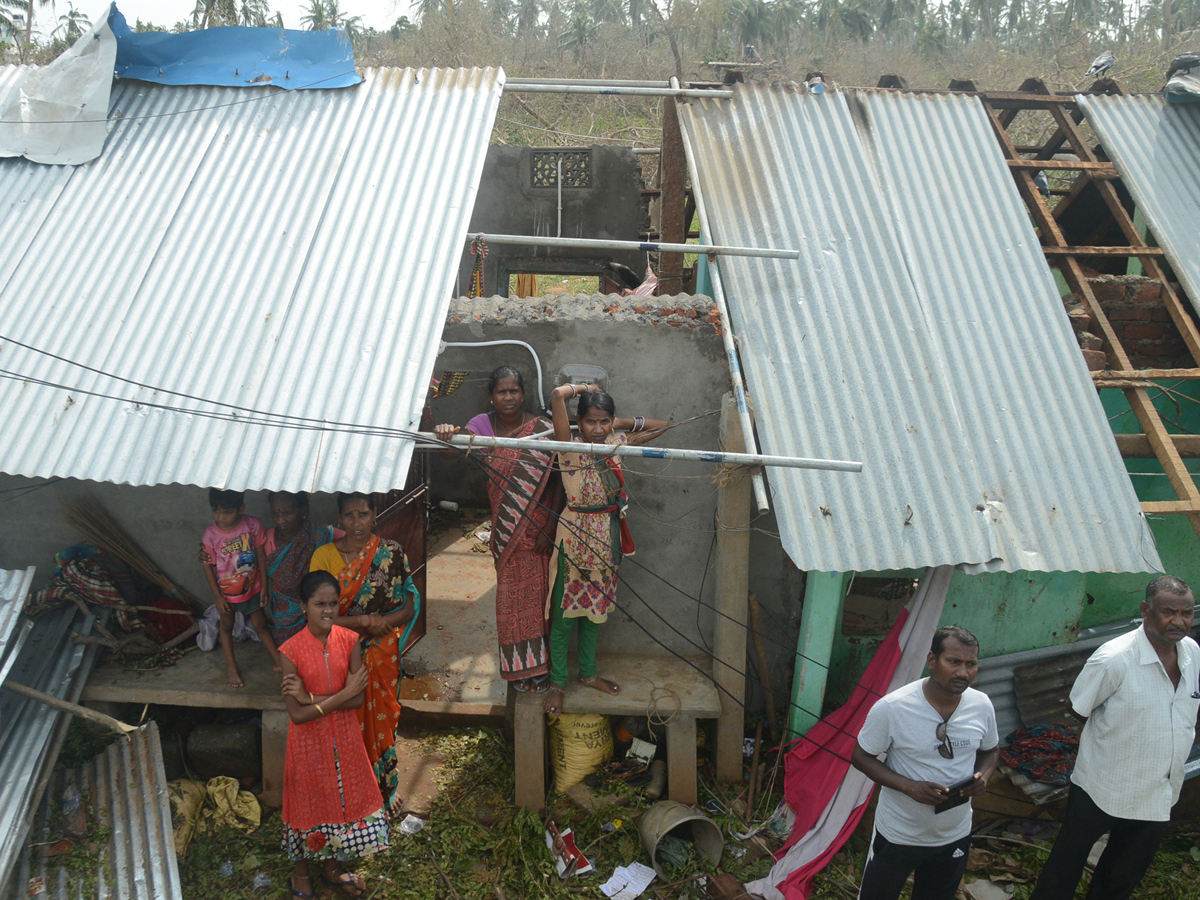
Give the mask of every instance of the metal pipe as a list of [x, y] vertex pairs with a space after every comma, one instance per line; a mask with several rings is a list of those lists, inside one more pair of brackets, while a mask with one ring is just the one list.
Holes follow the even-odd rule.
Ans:
[[558, 202], [557, 219], [557, 236], [561, 239], [562, 231], [562, 156], [560, 153], [557, 159], [557, 198]]
[[655, 87], [616, 87], [600, 84], [596, 85], [546, 84], [514, 85], [511, 81], [504, 85], [504, 92], [523, 93], [549, 93], [576, 94], [690, 98], [694, 99], [707, 98], [729, 99], [733, 97], [733, 91]]
[[[461, 448], [488, 447], [519, 449], [534, 449], [545, 452], [571, 452], [610, 456], [693, 461], [733, 465], [768, 466], [850, 472], [859, 472], [863, 469], [860, 461], [836, 460], [773, 456], [759, 454], [640, 446], [625, 444], [594, 444], [513, 438], [489, 437], [459, 434], [452, 437], [449, 443]], [[430, 446], [443, 447], [432, 433], [419, 433], [431, 442]]]
[[[753, 422], [746, 397], [744, 382], [733, 334], [729, 313], [719, 271], [715, 260], [710, 259], [709, 270], [713, 287], [714, 300], [720, 317], [722, 338], [728, 362], [733, 390], [747, 450], [751, 453], [757, 453], [758, 449], [753, 429]], [[700, 220], [702, 234], [711, 237], [712, 233], [710, 228], [700, 183], [699, 174], [694, 162], [694, 154], [688, 153], [687, 157], [697, 214]], [[760, 513], [766, 513], [770, 507], [762, 473], [752, 473], [752, 484], [757, 508]], [[687, 142], [686, 129], [684, 133], [685, 149]]]
[[545, 395], [543, 389], [543, 377], [541, 363], [537, 353], [531, 345], [523, 341], [512, 339], [472, 342], [440, 342], [438, 356], [448, 347], [470, 348], [505, 345], [515, 345], [523, 347], [530, 353], [534, 360], [537, 376], [539, 408], [545, 410]]
[[[535, 246], [600, 250], [632, 250], [650, 252], [676, 252], [712, 255], [729, 255], [781, 259], [799, 259], [800, 251], [794, 250], [725, 246], [608, 240], [489, 233], [482, 235], [486, 241], [493, 244]], [[479, 235], [469, 233], [464, 239], [469, 242]]]
[[633, 152], [637, 155], [661, 155], [661, 148], [633, 148]]
[[504, 83], [508, 86], [552, 85], [595, 86], [630, 87], [654, 87], [665, 88], [671, 86], [667, 80], [622, 80], [551, 78], [534, 78], [508, 77]]

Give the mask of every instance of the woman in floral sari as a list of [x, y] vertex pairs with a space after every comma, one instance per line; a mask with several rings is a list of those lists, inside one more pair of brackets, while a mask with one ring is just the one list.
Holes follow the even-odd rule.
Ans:
[[[483, 451], [488, 494], [493, 518], [490, 545], [497, 572], [496, 613], [501, 677], [523, 692], [542, 693], [549, 683], [549, 621], [545, 615], [545, 599], [549, 586], [549, 563], [557, 514], [563, 503], [562, 485], [552, 469], [552, 453], [527, 450], [494, 448]], [[494, 411], [477, 415], [467, 423], [466, 432], [482, 436], [526, 438], [553, 430], [548, 418], [524, 411], [524, 381], [518, 369], [503, 365], [492, 372], [487, 385]], [[441, 424], [433, 430], [444, 441], [461, 429]]]
[[272, 632], [277, 643], [281, 644], [304, 628], [306, 619], [299, 591], [300, 580], [309, 573], [311, 558], [316, 548], [343, 536], [344, 532], [332, 526], [316, 526], [308, 519], [309, 501], [307, 493], [276, 491], [268, 495], [274, 527], [267, 530], [264, 550], [271, 587], [272, 600], [269, 612]]
[[339, 582], [339, 611], [334, 623], [358, 632], [364, 647], [363, 663], [369, 674], [363, 703], [357, 712], [369, 760], [373, 765], [389, 814], [398, 813], [402, 799], [398, 795], [398, 776], [396, 771], [395, 732], [402, 712], [398, 696], [402, 652], [420, 609], [420, 597], [412, 581], [406, 553], [398, 543], [373, 535], [376, 511], [370, 495], [355, 493], [338, 493], [339, 522], [346, 533], [342, 538], [316, 548], [309, 569], [329, 571]]

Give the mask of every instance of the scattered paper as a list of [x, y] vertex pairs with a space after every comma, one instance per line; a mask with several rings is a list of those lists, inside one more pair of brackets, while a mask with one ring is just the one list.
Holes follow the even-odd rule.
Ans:
[[636, 862], [626, 867], [617, 867], [608, 881], [600, 886], [601, 890], [605, 895], [613, 900], [633, 900], [642, 894], [655, 878], [656, 874], [654, 869]]

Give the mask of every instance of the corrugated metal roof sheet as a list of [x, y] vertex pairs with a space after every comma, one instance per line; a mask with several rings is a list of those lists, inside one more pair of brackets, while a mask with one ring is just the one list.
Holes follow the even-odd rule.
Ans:
[[[64, 739], [69, 718], [65, 713], [0, 688], [0, 887], [7, 883], [20, 854]], [[96, 618], [72, 606], [43, 615], [34, 624], [18, 653], [10, 674], [13, 681], [70, 702], [77, 702], [96, 658], [98, 647], [74, 643], [70, 634], [89, 635]]]
[[712, 243], [798, 248], [799, 261], [725, 257], [721, 262], [764, 453], [864, 460], [861, 475], [775, 469], [769, 473], [786, 552], [802, 570], [867, 571], [951, 564], [992, 571], [1157, 571], [1159, 559], [1041, 251], [981, 105], [974, 98], [861, 91], [813, 94], [784, 87], [737, 85], [733, 101], [701, 100], [684, 104], [680, 115], [687, 149], [707, 205]]
[[[12, 424], [0, 438], [0, 470], [13, 474], [141, 484], [184, 483], [240, 489], [385, 490], [405, 483], [412, 442], [365, 429], [412, 429], [419, 420], [503, 83], [503, 70], [377, 69], [358, 88], [262, 93], [229, 88], [172, 88], [125, 81], [114, 84], [112, 130], [101, 158], [77, 168], [45, 167], [22, 160], [0, 159], [0, 247], [0, 370], [0, 403]], [[322, 423], [354, 423], [356, 432], [311, 430]]]
[[1191, 299], [1200, 312], [1200, 226], [1200, 108], [1193, 104], [1170, 104], [1160, 95], [1109, 96], [1084, 94], [1075, 97], [1146, 220]]
[[70, 870], [39, 853], [41, 846], [64, 836], [52, 824], [62, 820], [55, 813], [70, 792], [79, 794], [87, 810], [107, 832], [108, 840], [104, 847], [91, 896], [104, 900], [177, 900], [182, 895], [162, 753], [157, 725], [153, 721], [116, 741], [87, 764], [71, 770], [57, 770], [49, 781], [37, 822], [16, 872], [9, 897], [26, 897], [30, 879], [41, 879], [47, 895], [59, 900], [82, 898], [89, 879], [84, 873]]

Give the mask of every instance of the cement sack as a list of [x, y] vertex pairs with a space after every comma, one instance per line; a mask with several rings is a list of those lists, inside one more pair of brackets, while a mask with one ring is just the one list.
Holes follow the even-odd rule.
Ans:
[[563, 714], [548, 716], [550, 753], [554, 776], [555, 793], [564, 794], [612, 757], [613, 743], [611, 728], [608, 717], [601, 714]]

